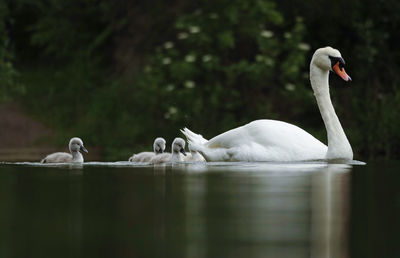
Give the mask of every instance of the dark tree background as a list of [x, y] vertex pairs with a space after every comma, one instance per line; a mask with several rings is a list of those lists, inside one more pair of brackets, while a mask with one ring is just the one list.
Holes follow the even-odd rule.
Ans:
[[326, 143], [325, 129], [309, 85], [308, 74], [309, 61], [315, 49], [329, 45], [340, 50], [347, 63], [346, 70], [354, 80], [348, 85], [331, 75], [331, 91], [336, 110], [355, 152], [355, 158], [362, 160], [374, 158], [399, 158], [400, 134], [399, 42], [400, 4], [395, 1], [328, 1], [216, 0], [206, 0], [195, 3], [179, 0], [167, 1], [53, 0], [3, 0], [0, 4], [0, 101], [12, 100], [21, 104], [29, 115], [44, 123], [56, 132], [55, 144], [64, 145], [69, 137], [77, 135], [84, 139], [86, 145], [100, 146], [105, 160], [126, 159], [132, 152], [151, 148], [154, 137], [163, 136], [170, 141], [179, 134], [179, 129], [186, 126], [208, 137], [259, 118], [280, 119], [300, 126]]

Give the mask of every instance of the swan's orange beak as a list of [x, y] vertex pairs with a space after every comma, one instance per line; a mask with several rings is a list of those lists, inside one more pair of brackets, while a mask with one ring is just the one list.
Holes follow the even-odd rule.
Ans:
[[345, 72], [344, 68], [339, 66], [340, 62], [338, 61], [333, 67], [334, 72], [338, 75], [345, 81], [351, 81], [351, 77]]

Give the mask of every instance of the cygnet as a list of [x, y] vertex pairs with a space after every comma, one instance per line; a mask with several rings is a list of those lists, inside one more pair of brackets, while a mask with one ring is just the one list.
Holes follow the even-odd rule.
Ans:
[[176, 162], [183, 162], [183, 159], [182, 154], [186, 157], [186, 153], [184, 149], [185, 147], [185, 141], [181, 138], [175, 138], [172, 144], [172, 154], [170, 153], [165, 153], [158, 155], [154, 156], [150, 161], [150, 164], [175, 163]]
[[155, 156], [163, 153], [166, 147], [166, 143], [165, 139], [164, 139], [160, 137], [156, 138], [153, 144], [153, 148], [154, 152], [142, 152], [137, 154], [133, 154], [129, 159], [130, 162], [148, 162]]
[[184, 161], [187, 162], [204, 162], [206, 161], [202, 155], [198, 152], [191, 149], [191, 145], [189, 144], [188, 146], [190, 153], [188, 153], [188, 155], [184, 157]]
[[83, 155], [79, 152], [82, 151], [88, 153], [87, 149], [84, 147], [83, 142], [80, 138], [76, 137], [75, 137], [71, 139], [69, 143], [69, 147], [70, 153], [62, 152], [58, 152], [47, 155], [44, 159], [41, 160], [41, 163], [80, 163], [84, 162]]

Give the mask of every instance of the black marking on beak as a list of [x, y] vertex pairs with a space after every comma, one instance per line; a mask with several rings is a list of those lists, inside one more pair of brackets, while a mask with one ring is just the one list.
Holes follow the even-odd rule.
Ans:
[[160, 148], [155, 151], [159, 154], [163, 153], [163, 149], [160, 147], [158, 147]]
[[82, 151], [88, 153], [88, 151], [82, 144], [80, 147], [81, 152]]
[[185, 151], [184, 148], [181, 148], [180, 151], [184, 156], [188, 156], [187, 155]]
[[337, 62], [339, 62], [339, 68], [341, 69], [343, 68], [345, 64], [345, 60], [341, 57], [337, 57], [329, 56], [329, 57], [331, 61], [331, 68], [333, 71], [333, 66], [336, 65]]

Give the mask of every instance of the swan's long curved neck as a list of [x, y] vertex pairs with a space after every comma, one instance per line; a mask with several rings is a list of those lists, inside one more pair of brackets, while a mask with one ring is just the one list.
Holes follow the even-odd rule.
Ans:
[[312, 63], [310, 67], [310, 77], [311, 83], [318, 105], [319, 109], [327, 131], [328, 145], [328, 149], [326, 157], [328, 159], [353, 159], [353, 154], [352, 149], [333, 107], [330, 96], [329, 89], [329, 71], [324, 71], [319, 68]]

